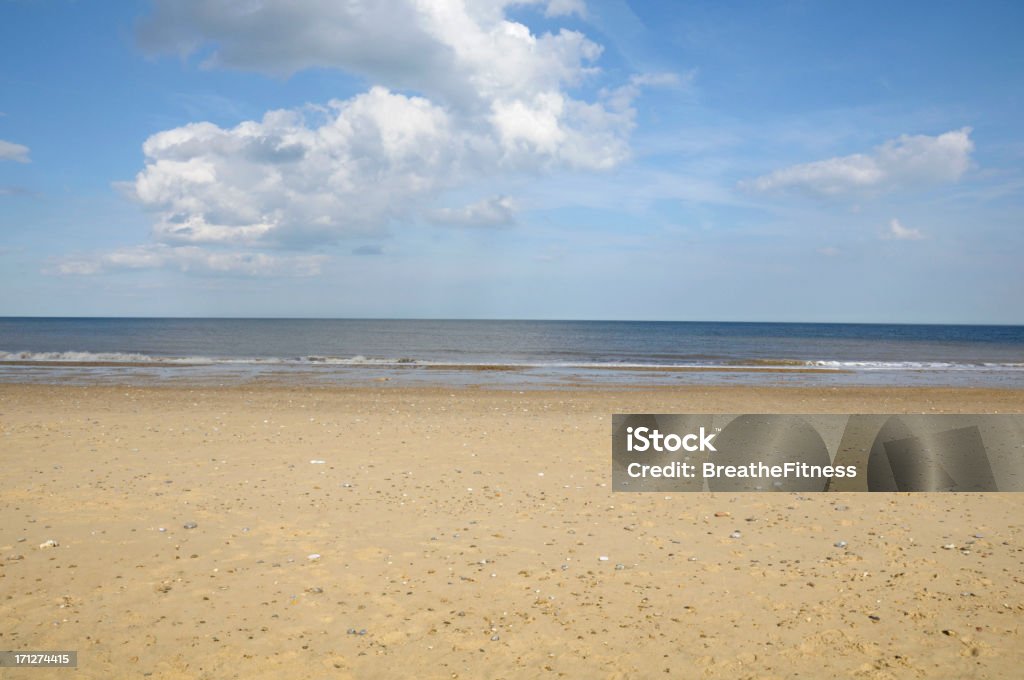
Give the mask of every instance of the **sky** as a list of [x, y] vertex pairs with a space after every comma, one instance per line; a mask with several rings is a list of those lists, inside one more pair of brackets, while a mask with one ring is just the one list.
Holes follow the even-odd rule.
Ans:
[[156, 0], [152, 2], [0, 0], [0, 315], [595, 319], [1024, 324], [1024, 9], [1017, 2], [947, 2], [518, 0]]

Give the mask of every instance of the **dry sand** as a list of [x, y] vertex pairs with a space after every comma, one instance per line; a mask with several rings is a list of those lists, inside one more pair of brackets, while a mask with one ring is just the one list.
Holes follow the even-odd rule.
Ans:
[[79, 669], [4, 670], [4, 677], [172, 678], [373, 677], [994, 678], [1019, 677], [1024, 663], [1024, 494], [902, 494], [614, 494], [610, 493], [610, 414], [617, 412], [1023, 412], [1024, 393], [992, 390], [722, 387], [648, 390], [310, 389], [265, 386], [213, 389], [1, 385], [0, 398], [0, 650], [78, 649]]

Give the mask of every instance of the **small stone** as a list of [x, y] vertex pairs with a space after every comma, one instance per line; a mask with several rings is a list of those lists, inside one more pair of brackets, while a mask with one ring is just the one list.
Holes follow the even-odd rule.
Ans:
[[942, 546], [943, 549], [948, 550], [952, 550], [956, 548], [955, 544], [949, 543], [951, 544], [946, 544]]
[[310, 587], [306, 589], [307, 594], [308, 593], [315, 594], [320, 594], [324, 592], [323, 588], [321, 587]]
[[38, 545], [40, 549], [47, 549], [57, 547], [60, 545], [55, 539], [50, 539]]
[[349, 628], [348, 630], [347, 628], [347, 634], [352, 635], [353, 635], [357, 634], [357, 630], [353, 628]]
[[188, 529], [193, 529], [198, 527], [196, 526], [198, 526], [196, 522], [188, 522], [183, 525], [183, 528]]
[[848, 506], [844, 505], [836, 505], [834, 508], [835, 511], [844, 511], [848, 510]]
[[834, 547], [839, 548], [846, 548], [848, 544], [845, 540], [841, 540], [834, 543]]
[[730, 535], [730, 538], [737, 539], [741, 538], [742, 535], [740, 531], [736, 530], [737, 531], [733, 531]]
[[367, 630], [365, 629], [361, 629], [358, 631], [358, 635], [360, 636], [364, 636], [367, 634]]
[[498, 634], [494, 634], [496, 635], [491, 636], [490, 640], [493, 641], [498, 641], [500, 638]]
[[876, 615], [868, 615], [869, 619], [876, 622], [880, 621], [880, 617]]
[[715, 518], [716, 517], [731, 517], [731, 513], [726, 511], [719, 511], [714, 513]]
[[615, 570], [623, 570], [627, 567], [624, 564], [620, 563], [619, 563], [615, 565]]
[[610, 557], [606, 556], [603, 555], [598, 557], [599, 561], [608, 561]]
[[307, 559], [311, 561], [319, 560], [321, 556], [321, 555], [317, 553], [314, 553], [307, 556]]

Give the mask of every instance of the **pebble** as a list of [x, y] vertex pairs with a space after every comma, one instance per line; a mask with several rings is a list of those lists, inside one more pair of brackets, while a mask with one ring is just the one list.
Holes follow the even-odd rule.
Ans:
[[39, 549], [45, 549], [57, 547], [60, 545], [55, 539], [51, 539], [39, 544]]
[[841, 548], [846, 548], [848, 544], [845, 540], [841, 540], [834, 543], [834, 547]]
[[308, 555], [307, 559], [311, 561], [314, 561], [320, 559], [321, 555], [317, 553], [313, 553], [313, 554]]
[[610, 557], [606, 556], [603, 555], [598, 557], [599, 561], [608, 561]]
[[946, 544], [941, 547], [946, 550], [951, 550], [956, 548], [955, 544], [949, 543], [951, 544]]
[[325, 460], [314, 459], [309, 461], [311, 465], [312, 464], [325, 464]]
[[719, 511], [714, 513], [715, 518], [716, 517], [730, 517], [732, 513], [725, 511]]
[[615, 565], [615, 570], [623, 570], [627, 567], [624, 564], [620, 563], [619, 563]]
[[844, 511], [848, 510], [848, 506], [844, 505], [838, 505], [834, 507], [834, 510], [839, 511]]
[[491, 636], [490, 640], [493, 641], [497, 641], [500, 639], [499, 635], [495, 634], [496, 635]]
[[198, 526], [196, 522], [188, 522], [183, 525], [183, 528], [188, 529], [193, 529], [198, 527], [196, 526]]
[[730, 534], [730, 538], [737, 539], [741, 538], [742, 535], [740, 531], [736, 530], [738, 531], [734, 531]]

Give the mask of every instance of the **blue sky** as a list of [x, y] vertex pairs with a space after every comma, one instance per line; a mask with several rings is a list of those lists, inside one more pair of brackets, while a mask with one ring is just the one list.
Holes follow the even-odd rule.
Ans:
[[830, 2], [646, 2], [559, 0], [336, 3], [323, 0], [108, 2], [0, 1], [0, 315], [432, 317], [1024, 323], [1024, 50], [1018, 37], [1024, 11], [1020, 3]]

